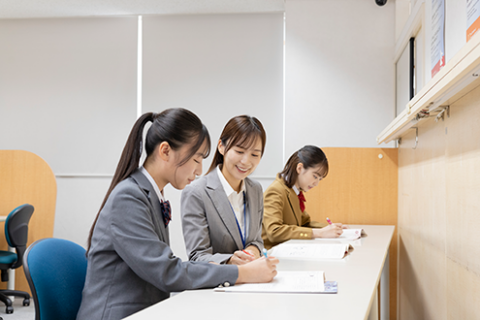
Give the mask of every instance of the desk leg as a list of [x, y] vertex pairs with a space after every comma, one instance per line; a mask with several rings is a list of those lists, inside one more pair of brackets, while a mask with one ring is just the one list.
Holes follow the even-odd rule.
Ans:
[[389, 292], [390, 294], [389, 287], [389, 254], [387, 253], [386, 259], [382, 272], [380, 282], [380, 319], [383, 320], [389, 320], [389, 316], [390, 312], [389, 307]]
[[373, 300], [368, 318], [368, 320], [378, 320], [378, 290], [379, 289], [375, 290], [375, 295]]

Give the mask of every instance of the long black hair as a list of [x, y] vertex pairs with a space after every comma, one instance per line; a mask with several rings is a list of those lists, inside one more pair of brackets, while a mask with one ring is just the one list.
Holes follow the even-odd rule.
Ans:
[[143, 143], [142, 138], [145, 125], [149, 122], [153, 122], [151, 126], [148, 130], [145, 140], [145, 148], [147, 159], [153, 154], [158, 145], [164, 142], [168, 143], [172, 150], [179, 150], [183, 145], [191, 143], [192, 146], [187, 154], [176, 166], [180, 166], [184, 164], [194, 155], [195, 155], [205, 141], [207, 142], [207, 148], [203, 158], [207, 157], [210, 151], [210, 137], [207, 129], [196, 115], [190, 111], [182, 108], [173, 108], [167, 109], [160, 113], [146, 113], [137, 119], [130, 133], [124, 148], [111, 183], [91, 228], [88, 240], [88, 252], [90, 248], [94, 229], [100, 213], [114, 188], [122, 181], [132, 174], [139, 166]]
[[306, 145], [294, 153], [288, 160], [282, 172], [278, 174], [282, 176], [285, 183], [291, 189], [298, 179], [297, 164], [302, 163], [305, 169], [320, 166], [320, 170], [322, 171], [322, 178], [326, 177], [328, 173], [329, 168], [328, 161], [323, 151], [319, 148], [315, 146], [311, 145]]

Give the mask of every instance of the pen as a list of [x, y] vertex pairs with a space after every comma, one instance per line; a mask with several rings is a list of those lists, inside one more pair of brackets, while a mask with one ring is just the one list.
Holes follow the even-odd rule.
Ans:
[[331, 220], [327, 217], [326, 219], [329, 224], [332, 225], [332, 224]]
[[268, 259], [267, 251], [264, 247], [263, 250], [264, 251], [262, 251], [264, 256], [265, 256], [266, 259]]
[[253, 256], [250, 252], [243, 250], [241, 251], [250, 256]]

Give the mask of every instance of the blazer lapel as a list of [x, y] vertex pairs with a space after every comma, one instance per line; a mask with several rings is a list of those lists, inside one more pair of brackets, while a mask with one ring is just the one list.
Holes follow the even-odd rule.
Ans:
[[152, 219], [153, 217], [154, 226], [156, 231], [159, 236], [160, 240], [168, 244], [169, 246], [169, 235], [168, 228], [166, 228], [164, 223], [160, 205], [160, 201], [152, 185], [145, 175], [137, 169], [131, 176], [137, 182], [139, 186], [145, 190], [148, 196], [150, 204], [153, 208]]
[[259, 209], [258, 206], [258, 193], [253, 192], [253, 187], [250, 180], [247, 178], [243, 181], [245, 181], [245, 187], [247, 211], [249, 223], [247, 233], [247, 238], [252, 239], [252, 237], [255, 237], [256, 231], [260, 223], [259, 219], [261, 218], [257, 213]]
[[237, 245], [238, 249], [243, 249], [243, 245], [238, 228], [235, 216], [230, 203], [228, 199], [221, 183], [217, 174], [217, 170], [214, 170], [206, 176], [207, 180], [207, 193], [211, 200], [216, 211], [222, 220], [225, 226]]

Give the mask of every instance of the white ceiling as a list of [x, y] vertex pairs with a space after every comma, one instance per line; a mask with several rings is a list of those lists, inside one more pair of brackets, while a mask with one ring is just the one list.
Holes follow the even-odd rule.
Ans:
[[280, 12], [284, 11], [284, 0], [0, 0], [0, 19], [19, 18], [73, 17], [109, 16], [126, 15], [173, 14], [196, 14], [219, 13], [241, 13], [264, 12]]

